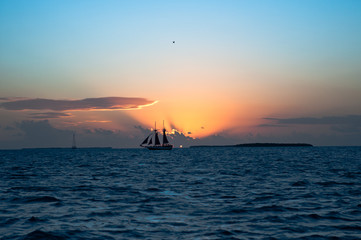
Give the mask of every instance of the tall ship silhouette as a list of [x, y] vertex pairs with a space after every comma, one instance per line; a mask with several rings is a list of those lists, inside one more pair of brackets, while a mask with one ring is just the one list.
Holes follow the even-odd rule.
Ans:
[[73, 132], [73, 133], [72, 147], [70, 148], [74, 149], [77, 149], [75, 137], [75, 132]]
[[173, 146], [174, 145], [170, 144], [167, 138], [166, 134], [166, 130], [164, 126], [164, 120], [163, 123], [163, 129], [162, 144], [160, 141], [158, 132], [156, 128], [156, 124], [155, 122], [155, 127], [151, 134], [149, 134], [146, 138], [140, 145], [142, 147], [146, 148], [150, 150], [172, 150]]

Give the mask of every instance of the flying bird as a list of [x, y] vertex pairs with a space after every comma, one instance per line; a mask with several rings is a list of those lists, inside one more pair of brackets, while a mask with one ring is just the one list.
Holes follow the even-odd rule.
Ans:
[[175, 41], [171, 42], [174, 44], [175, 44]]

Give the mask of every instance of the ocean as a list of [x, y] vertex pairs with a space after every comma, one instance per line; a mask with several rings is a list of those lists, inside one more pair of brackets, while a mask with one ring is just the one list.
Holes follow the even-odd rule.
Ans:
[[170, 151], [150, 151], [146, 149], [50, 149], [4, 150], [0, 151], [0, 239], [361, 239], [361, 147], [272, 147], [266, 148], [206, 147], [204, 148], [174, 149]]

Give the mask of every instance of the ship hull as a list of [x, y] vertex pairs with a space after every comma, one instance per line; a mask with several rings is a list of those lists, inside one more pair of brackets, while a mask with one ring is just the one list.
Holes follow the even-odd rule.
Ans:
[[172, 150], [173, 146], [171, 145], [167, 145], [165, 146], [146, 146], [147, 149], [152, 150]]

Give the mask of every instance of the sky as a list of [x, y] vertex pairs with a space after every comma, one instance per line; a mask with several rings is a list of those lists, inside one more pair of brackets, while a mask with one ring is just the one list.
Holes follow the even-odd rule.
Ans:
[[174, 147], [204, 144], [218, 145], [257, 142], [305, 142], [320, 146], [361, 145], [361, 13], [361, 0], [274, 0], [160, 1], [76, 0], [1, 0], [0, 5], [0, 149], [36, 147], [69, 147], [72, 143], [72, 133], [76, 132], [78, 147], [111, 147], [120, 148], [137, 147], [154, 127], [162, 128], [163, 121]]

